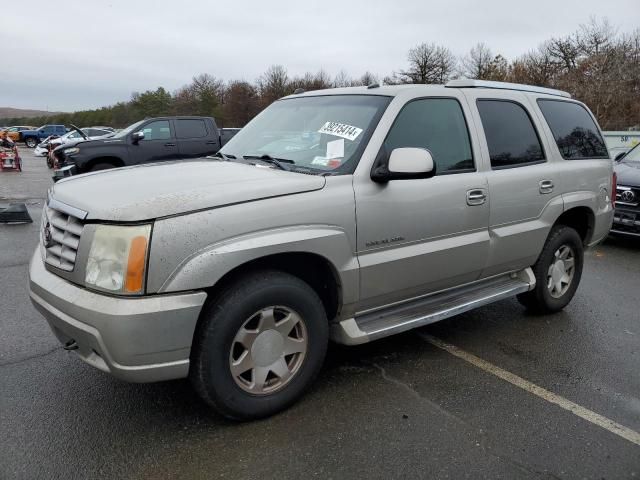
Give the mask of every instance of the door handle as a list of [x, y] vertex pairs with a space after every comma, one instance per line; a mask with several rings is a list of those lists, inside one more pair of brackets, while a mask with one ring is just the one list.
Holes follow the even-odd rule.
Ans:
[[216, 145], [219, 143], [216, 141], [207, 141], [206, 144], [209, 145]]
[[554, 188], [554, 183], [550, 180], [543, 180], [539, 182], [539, 192], [542, 194], [547, 194], [552, 192]]
[[475, 206], [484, 204], [486, 200], [487, 195], [485, 191], [481, 189], [474, 189], [472, 190], [468, 190], [466, 194], [466, 201], [469, 206]]
[[175, 147], [176, 145], [176, 143], [175, 143], [167, 142], [169, 143], [165, 143], [164, 146], [171, 147]]

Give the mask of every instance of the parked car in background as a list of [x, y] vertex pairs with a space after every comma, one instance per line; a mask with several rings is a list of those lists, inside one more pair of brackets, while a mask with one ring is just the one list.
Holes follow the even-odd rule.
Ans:
[[17, 142], [21, 141], [21, 137], [20, 132], [26, 130], [31, 130], [36, 128], [37, 127], [29, 126], [11, 126], [6, 128], [3, 130], [7, 130], [8, 136], [12, 141]]
[[617, 159], [614, 168], [617, 178], [615, 213], [611, 232], [617, 234], [622, 234], [630, 236], [640, 237], [640, 144], [638, 144], [623, 156]]
[[210, 117], [189, 117], [163, 117], [146, 119], [135, 123], [106, 139], [68, 143], [53, 150], [58, 168], [54, 176], [55, 180], [75, 174], [153, 162], [202, 157], [216, 153], [239, 129], [218, 129], [214, 119]]
[[[30, 297], [62, 344], [87, 363], [124, 380], [146, 382], [188, 377], [203, 400], [226, 416], [243, 420], [268, 416], [291, 405], [308, 389], [322, 366], [329, 338], [346, 345], [361, 344], [415, 328], [515, 295], [526, 308], [547, 313], [560, 311], [570, 302], [580, 284], [585, 250], [607, 237], [613, 216], [614, 169], [595, 119], [585, 105], [556, 90], [495, 82], [459, 80], [442, 85], [377, 86], [331, 89], [289, 96], [270, 105], [216, 154], [221, 158], [140, 166], [65, 179], [52, 186], [44, 209], [41, 239], [30, 263]], [[116, 141], [133, 150], [147, 138], [161, 151], [182, 139], [205, 138], [202, 125], [180, 124], [180, 118], [135, 124]]]
[[52, 136], [48, 137], [37, 145], [34, 151], [34, 156], [47, 156], [52, 149], [58, 146], [69, 142], [93, 139], [104, 138], [114, 134], [114, 130], [110, 128], [98, 127], [87, 127], [78, 129], [72, 125], [72, 130], [61, 136]]
[[68, 132], [64, 125], [44, 125], [37, 129], [20, 131], [20, 141], [24, 142], [28, 148], [34, 148], [43, 140], [52, 135], [61, 136]]

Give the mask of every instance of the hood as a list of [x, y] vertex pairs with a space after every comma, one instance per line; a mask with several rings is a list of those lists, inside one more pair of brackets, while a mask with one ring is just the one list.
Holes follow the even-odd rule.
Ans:
[[63, 146], [65, 149], [77, 146], [82, 144], [83, 148], [95, 146], [104, 144], [104, 142], [110, 140], [106, 136], [104, 139], [84, 140], [78, 140], [68, 141], [62, 145], [56, 148], [60, 148]]
[[72, 124], [71, 125], [72, 129], [79, 133], [82, 137], [85, 141], [86, 140], [89, 138], [81, 129], [76, 126]]
[[640, 162], [621, 162], [614, 165], [614, 170], [617, 176], [617, 184], [620, 185], [640, 187]]
[[87, 212], [87, 220], [128, 221], [140, 221], [268, 198], [300, 193], [322, 189], [325, 184], [325, 177], [302, 174], [238, 163], [214, 160], [202, 159], [193, 161], [165, 162], [96, 172], [69, 178], [56, 183], [50, 190], [50, 195], [57, 200]]

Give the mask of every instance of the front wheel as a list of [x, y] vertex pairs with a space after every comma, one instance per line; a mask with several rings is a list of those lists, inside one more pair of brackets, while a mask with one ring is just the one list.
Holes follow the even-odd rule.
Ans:
[[35, 138], [30, 137], [25, 140], [25, 145], [29, 148], [34, 148], [36, 147], [38, 142], [37, 141]]
[[536, 278], [536, 287], [531, 291], [518, 295], [519, 302], [530, 309], [543, 313], [553, 313], [561, 310], [572, 300], [580, 281], [583, 268], [584, 250], [581, 238], [573, 228], [561, 225], [557, 225], [551, 230], [539, 259], [533, 267], [533, 271]]
[[190, 378], [196, 390], [204, 401], [229, 418], [240, 420], [256, 419], [274, 414], [286, 408], [298, 399], [313, 381], [322, 366], [327, 348], [329, 332], [327, 317], [321, 300], [312, 288], [297, 277], [278, 271], [264, 271], [250, 274], [227, 287], [205, 306], [194, 339], [191, 357]]

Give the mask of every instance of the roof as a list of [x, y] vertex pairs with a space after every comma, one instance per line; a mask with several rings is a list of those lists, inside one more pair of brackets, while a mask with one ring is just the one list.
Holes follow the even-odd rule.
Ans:
[[449, 88], [471, 88], [494, 89], [508, 90], [530, 92], [572, 98], [569, 93], [559, 90], [522, 84], [465, 79], [450, 80], [445, 85], [437, 84], [407, 84], [393, 85], [346, 87], [309, 91], [298, 94], [293, 94], [283, 98], [292, 98], [300, 96], [313, 96], [330, 94], [335, 95], [351, 94], [391, 96], [396, 96], [401, 93], [413, 90], [423, 90]]

